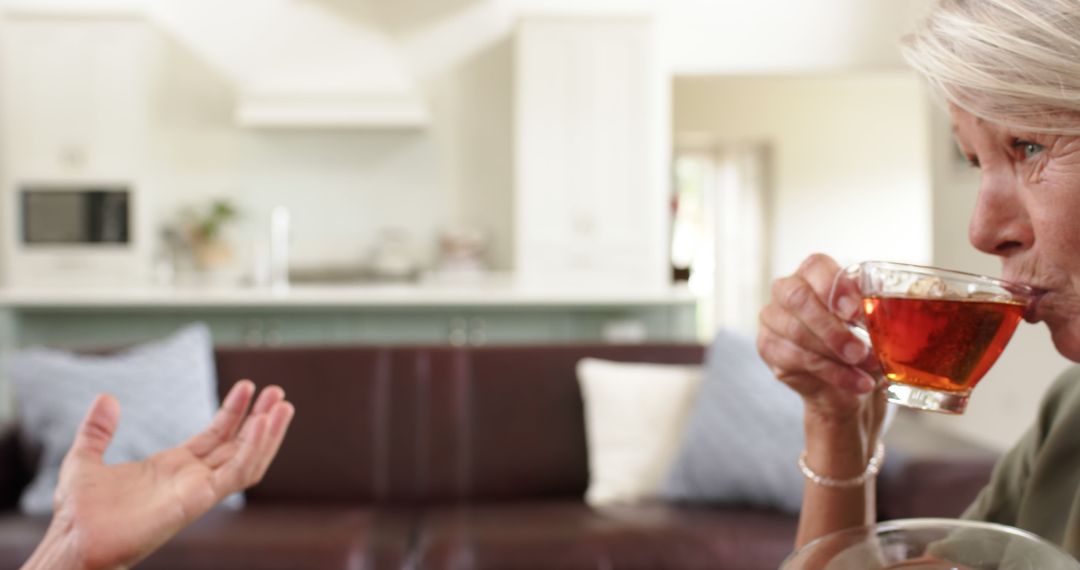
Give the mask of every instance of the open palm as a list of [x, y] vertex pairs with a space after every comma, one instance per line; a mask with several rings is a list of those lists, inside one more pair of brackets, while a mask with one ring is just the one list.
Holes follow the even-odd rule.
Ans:
[[[250, 381], [240, 381], [232, 389], [209, 427], [185, 443], [139, 462], [105, 465], [102, 457], [119, 423], [120, 404], [111, 396], [99, 396], [92, 405], [61, 468], [60, 479], [55, 498], [54, 518], [46, 541], [62, 541], [65, 552], [74, 552], [82, 568], [124, 568], [136, 563], [228, 495], [259, 482], [280, 445], [294, 412], [292, 405], [284, 400], [284, 392], [276, 386], [265, 389], [248, 412], [255, 389]], [[37, 552], [26, 567], [33, 568]]]

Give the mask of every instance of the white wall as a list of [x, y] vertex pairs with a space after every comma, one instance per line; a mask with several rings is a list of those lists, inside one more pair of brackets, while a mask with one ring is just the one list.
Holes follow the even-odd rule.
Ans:
[[891, 0], [885, 1], [843, 0], [659, 0], [661, 18], [668, 47], [671, 67], [677, 74], [773, 74], [902, 68], [903, 63], [897, 48], [899, 38], [911, 29], [916, 19], [929, 4], [929, 0]]
[[809, 253], [828, 252], [844, 264], [874, 258], [927, 264], [931, 258], [931, 183], [925, 103], [918, 80], [906, 72], [775, 78], [677, 78], [673, 93], [675, 134], [704, 133], [722, 140], [755, 140], [772, 146], [773, 166], [770, 230], [771, 276], [790, 274]]
[[157, 219], [165, 220], [183, 206], [218, 196], [232, 196], [245, 216], [240, 242], [249, 240], [268, 228], [270, 209], [279, 203], [293, 210], [294, 260], [304, 264], [359, 263], [380, 227], [403, 227], [426, 246], [433, 238], [433, 229], [453, 219], [452, 200], [440, 183], [437, 148], [429, 134], [421, 132], [348, 131], [250, 131], [233, 125], [234, 95], [230, 85], [180, 44], [169, 41], [164, 53], [149, 137], [152, 154], [148, 183]]
[[[158, 0], [153, 9], [154, 19], [179, 37], [172, 45], [173, 58], [162, 67], [171, 84], [164, 91], [163, 116], [161, 158], [167, 165], [158, 211], [166, 213], [196, 188], [234, 193], [260, 223], [276, 202], [293, 208], [295, 227], [295, 261], [304, 265], [353, 263], [369, 249], [380, 227], [403, 227], [413, 235], [425, 257], [431, 258], [436, 232], [450, 225], [466, 224], [485, 228], [492, 236], [491, 261], [496, 269], [511, 266], [511, 66], [510, 21], [500, 9], [468, 2], [448, 2], [442, 11], [406, 2], [384, 7], [327, 0], [312, 3], [305, 9], [325, 11], [341, 22], [328, 32], [340, 33], [351, 25], [388, 32], [396, 37], [405, 71], [412, 75], [432, 111], [432, 124], [420, 131], [254, 132], [234, 128], [230, 119], [237, 84], [251, 80], [243, 49], [231, 44], [230, 25], [200, 25], [217, 19], [220, 6]], [[318, 38], [291, 38], [319, 46]]]

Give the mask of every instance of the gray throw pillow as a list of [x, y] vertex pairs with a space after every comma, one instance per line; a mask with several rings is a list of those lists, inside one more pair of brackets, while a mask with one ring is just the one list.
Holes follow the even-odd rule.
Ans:
[[661, 495], [669, 500], [690, 502], [740, 504], [777, 509], [794, 513], [800, 510], [803, 482], [796, 460], [803, 447], [803, 403], [796, 393], [775, 378], [760, 357], [751, 339], [729, 331], [720, 331], [708, 351], [705, 360], [703, 377], [695, 404], [691, 410], [681, 447], [661, 489]]
[[[72, 442], [77, 429], [94, 398], [102, 392], [116, 396], [121, 405], [121, 420], [114, 438], [104, 456], [107, 464], [141, 460], [159, 451], [178, 445], [207, 426], [217, 408], [216, 384], [211, 335], [205, 324], [193, 324], [165, 339], [107, 355], [87, 355], [46, 348], [31, 348], [15, 353], [7, 362], [7, 372], [14, 385], [20, 430], [27, 443], [42, 450], [35, 477], [21, 497], [20, 508], [29, 515], [50, 513], [61, 462]], [[237, 506], [243, 499], [239, 495], [229, 498], [228, 505]]]

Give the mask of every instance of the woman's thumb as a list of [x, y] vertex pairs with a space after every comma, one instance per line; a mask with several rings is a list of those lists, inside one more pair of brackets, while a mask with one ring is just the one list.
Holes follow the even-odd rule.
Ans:
[[83, 459], [101, 461], [104, 453], [112, 439], [118, 425], [120, 414], [120, 406], [117, 400], [110, 395], [102, 394], [97, 397], [92, 404], [77, 432], [70, 453]]

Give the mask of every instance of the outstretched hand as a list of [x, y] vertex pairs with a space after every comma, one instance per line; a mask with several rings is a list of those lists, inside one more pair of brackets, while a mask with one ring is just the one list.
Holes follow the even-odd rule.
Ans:
[[254, 384], [246, 380], [237, 383], [230, 391], [208, 429], [179, 446], [156, 454], [143, 461], [105, 466], [102, 457], [118, 426], [121, 406], [109, 395], [98, 396], [89, 410], [62, 465], [54, 503], [54, 517], [45, 538], [23, 570], [42, 568], [126, 568], [136, 563], [227, 496], [259, 482], [276, 454], [295, 411], [279, 386], [264, 389], [249, 412], [248, 408], [255, 391]]

